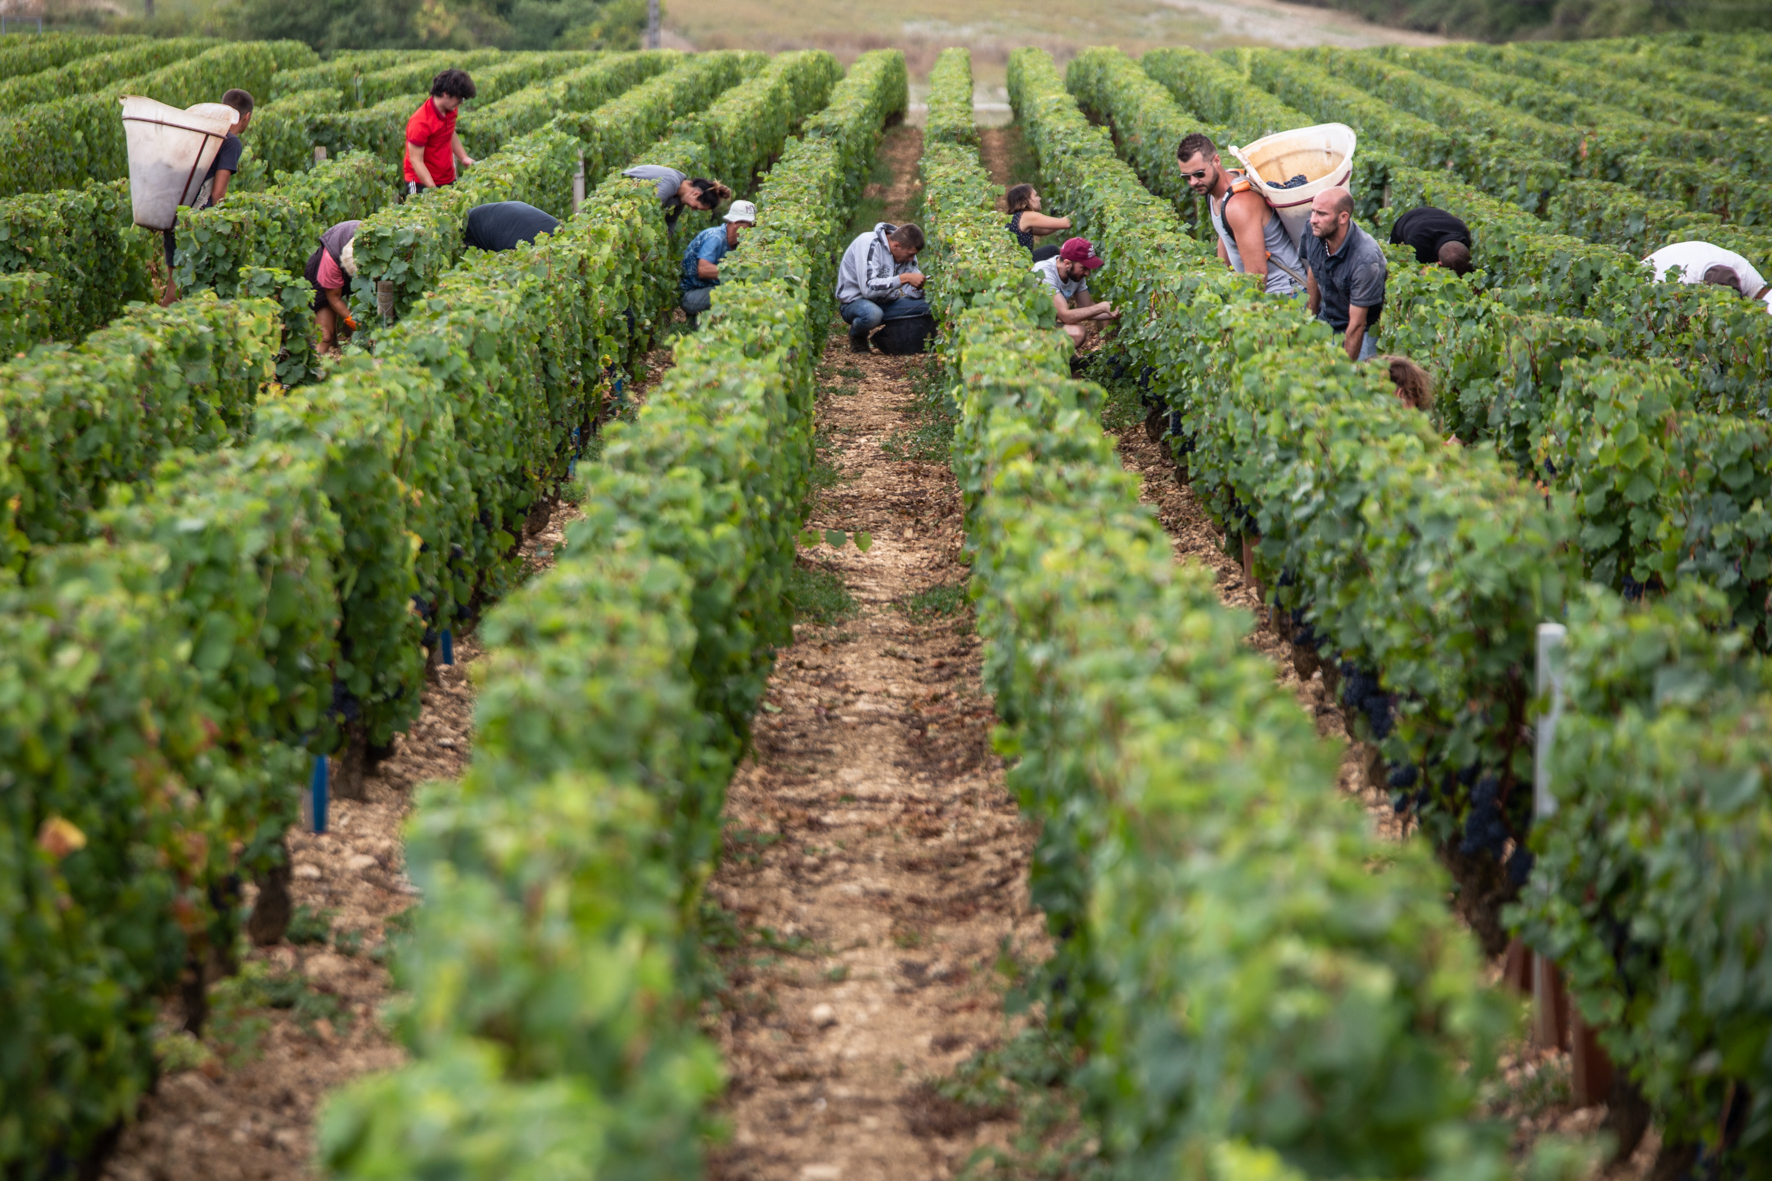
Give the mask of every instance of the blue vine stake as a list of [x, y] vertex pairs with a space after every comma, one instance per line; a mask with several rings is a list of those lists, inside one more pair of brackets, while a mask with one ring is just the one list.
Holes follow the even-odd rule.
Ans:
[[312, 831], [316, 833], [325, 833], [327, 828], [329, 792], [328, 759], [323, 755], [315, 756], [311, 777], [310, 789]]
[[452, 638], [450, 630], [446, 629], [441, 632], [442, 663], [451, 667], [454, 663]]

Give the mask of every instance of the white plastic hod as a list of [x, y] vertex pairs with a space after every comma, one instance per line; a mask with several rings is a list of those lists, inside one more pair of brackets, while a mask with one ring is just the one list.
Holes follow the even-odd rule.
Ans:
[[163, 231], [175, 228], [177, 207], [192, 203], [201, 189], [207, 171], [238, 114], [231, 108], [221, 103], [202, 103], [182, 110], [146, 97], [131, 95], [121, 99], [129, 163], [130, 188], [135, 225]]
[[[1299, 246], [1308, 230], [1311, 201], [1322, 190], [1349, 183], [1357, 136], [1351, 127], [1336, 122], [1272, 134], [1241, 148], [1233, 146], [1228, 150], [1245, 166], [1247, 176], [1278, 213], [1287, 232]], [[1279, 188], [1274, 186], [1302, 174], [1307, 182], [1294, 188]]]

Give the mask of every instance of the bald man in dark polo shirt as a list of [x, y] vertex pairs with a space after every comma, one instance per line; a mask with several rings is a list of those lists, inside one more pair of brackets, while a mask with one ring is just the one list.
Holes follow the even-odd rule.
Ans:
[[1304, 239], [1308, 309], [1342, 336], [1349, 360], [1364, 360], [1376, 355], [1376, 343], [1370, 334], [1378, 325], [1384, 302], [1388, 268], [1382, 248], [1353, 221], [1353, 198], [1345, 187], [1332, 187], [1317, 194], [1312, 203], [1309, 234]]

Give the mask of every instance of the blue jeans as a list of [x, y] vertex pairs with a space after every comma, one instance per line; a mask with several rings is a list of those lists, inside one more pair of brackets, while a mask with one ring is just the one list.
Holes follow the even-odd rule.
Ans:
[[1377, 355], [1377, 346], [1372, 331], [1368, 329], [1362, 340], [1357, 361], [1363, 361], [1371, 359]]
[[931, 314], [927, 299], [901, 298], [881, 304], [867, 299], [860, 299], [842, 305], [839, 310], [840, 317], [850, 325], [850, 334], [855, 337], [864, 337], [887, 319], [911, 318]]

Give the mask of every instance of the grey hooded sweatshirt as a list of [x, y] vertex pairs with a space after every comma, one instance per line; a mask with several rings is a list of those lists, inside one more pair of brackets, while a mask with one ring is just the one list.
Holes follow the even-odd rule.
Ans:
[[845, 251], [839, 267], [836, 296], [839, 306], [863, 299], [878, 303], [888, 303], [903, 298], [923, 298], [919, 289], [906, 287], [898, 281], [897, 276], [917, 271], [918, 265], [915, 257], [901, 264], [892, 257], [887, 237], [898, 228], [892, 223], [876, 223], [872, 232], [859, 235]]

